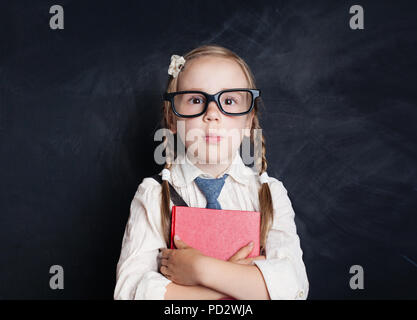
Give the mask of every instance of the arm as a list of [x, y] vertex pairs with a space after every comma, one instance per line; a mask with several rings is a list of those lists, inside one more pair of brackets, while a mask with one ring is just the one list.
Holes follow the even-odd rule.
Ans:
[[187, 286], [181, 285], [171, 282], [166, 286], [165, 300], [217, 300], [226, 297], [226, 295], [209, 288], [202, 286]]
[[268, 300], [270, 299], [268, 291], [261, 272], [255, 265], [245, 265], [217, 259], [211, 257], [203, 256], [199, 261], [198, 269], [203, 271], [200, 274], [199, 278], [202, 285], [225, 293], [229, 296], [233, 297], [239, 300]]
[[117, 265], [116, 278], [116, 284], [114, 292], [114, 300], [151, 300], [174, 299], [219, 299], [225, 296], [225, 295], [208, 288], [200, 286], [186, 286], [178, 285], [174, 283], [159, 272], [158, 258], [159, 248], [166, 247], [160, 232], [160, 216], [156, 213], [160, 213], [159, 195], [161, 191], [160, 185], [153, 179], [149, 178], [145, 178], [138, 188], [132, 201], [130, 208], [130, 214], [124, 233], [119, 261]]
[[244, 265], [237, 265], [229, 262], [206, 257], [199, 258], [198, 267], [199, 273], [198, 277], [202, 285], [221, 291], [238, 299], [307, 299], [309, 285], [304, 264], [302, 258], [302, 252], [294, 220], [294, 212], [286, 190], [281, 182], [273, 177], [269, 180], [274, 208], [274, 219], [273, 224], [268, 234], [266, 246], [266, 260], [253, 260], [256, 266]]
[[165, 246], [163, 239], [159, 232], [160, 224], [160, 217], [157, 210], [160, 205], [157, 200], [161, 190], [160, 185], [151, 178], [145, 178], [138, 188], [135, 194], [130, 207], [130, 213], [123, 237], [121, 252], [116, 273], [116, 284], [114, 292], [114, 299], [129, 300], [155, 300], [164, 298], [166, 287], [171, 281], [158, 272], [157, 257], [159, 252], [159, 248]]
[[[171, 280], [177, 285], [190, 287], [195, 286], [209, 287], [216, 292], [216, 294], [212, 299], [228, 298], [232, 297], [240, 299], [268, 299], [268, 293], [261, 274], [255, 266], [251, 266], [247, 264], [256, 259], [264, 258], [260, 257], [245, 259], [252, 249], [250, 246], [243, 247], [227, 261], [210, 257], [203, 254], [198, 250], [190, 246], [178, 237], [174, 236], [174, 241], [176, 249], [162, 249], [161, 256], [161, 273]], [[173, 287], [172, 291], [176, 291], [180, 294], [179, 287]], [[244, 278], [246, 283], [242, 283], [242, 278]], [[223, 292], [224, 295], [218, 294], [217, 292]]]
[[303, 254], [300, 245], [300, 240], [297, 234], [294, 218], [295, 214], [286, 190], [281, 181], [274, 178], [269, 177], [269, 184], [273, 200], [274, 214], [274, 220], [271, 228], [268, 234], [266, 245], [266, 259], [253, 261], [260, 270], [261, 270], [268, 288], [269, 293], [272, 300], [292, 299], [299, 300], [307, 299], [309, 288], [309, 284], [305, 266], [302, 258]]
[[308, 282], [305, 268], [302, 258], [302, 254], [294, 220], [294, 212], [286, 191], [281, 182], [274, 178], [269, 178], [271, 192], [273, 199], [274, 217], [272, 226], [268, 233], [266, 245], [266, 260], [253, 260], [256, 266], [236, 265], [228, 261], [224, 261], [204, 256], [195, 249], [178, 239], [177, 250], [163, 250], [163, 265], [160, 270], [165, 275], [179, 284], [202, 285], [239, 299], [306, 299], [308, 292]]

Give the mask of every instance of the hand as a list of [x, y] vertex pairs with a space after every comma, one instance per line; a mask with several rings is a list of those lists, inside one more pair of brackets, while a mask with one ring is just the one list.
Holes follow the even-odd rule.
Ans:
[[185, 285], [199, 285], [199, 280], [197, 262], [200, 258], [204, 256], [200, 251], [187, 245], [186, 243], [175, 236], [174, 238], [174, 242], [176, 249], [162, 249], [161, 253], [161, 266], [160, 270], [162, 274], [170, 280], [178, 284]]
[[228, 259], [229, 262], [232, 262], [240, 264], [253, 265], [253, 260], [265, 260], [265, 256], [262, 255], [260, 256], [248, 258], [247, 257], [251, 252], [253, 248], [253, 241], [251, 246], [251, 242], [247, 245], [238, 250], [233, 256]]

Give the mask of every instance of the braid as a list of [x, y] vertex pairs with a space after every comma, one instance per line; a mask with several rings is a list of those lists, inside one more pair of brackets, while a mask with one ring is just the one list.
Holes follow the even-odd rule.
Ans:
[[[261, 255], [265, 254], [267, 235], [273, 221], [273, 205], [271, 193], [268, 183], [262, 183], [258, 194], [259, 198], [259, 202], [261, 217], [260, 243], [261, 249]], [[267, 171], [266, 148], [265, 137], [262, 133], [261, 138], [261, 155], [255, 155], [255, 163], [256, 167], [259, 171], [259, 175]], [[253, 130], [256, 129], [261, 129], [259, 124], [259, 120], [256, 115], [253, 120], [253, 129], [251, 133], [251, 140], [254, 142], [256, 134], [260, 134], [260, 130]], [[256, 152], [257, 148], [254, 148]]]
[[[261, 238], [260, 240], [262, 249], [265, 250], [267, 235], [270, 228], [272, 224], [273, 218], [273, 206], [271, 192], [268, 183], [262, 183], [259, 192], [259, 196], [260, 210], [262, 214], [261, 217]], [[262, 135], [262, 168], [260, 174], [266, 172], [267, 164], [265, 155], [266, 151], [265, 144], [265, 139]]]
[[[170, 200], [171, 202], [169, 183], [167, 180], [162, 180], [161, 203], [161, 223], [163, 235], [168, 248], [169, 248], [170, 244], [170, 239], [171, 235], [170, 234], [171, 217]], [[169, 140], [165, 135], [164, 143], [166, 150], [166, 155], [167, 161], [164, 168], [171, 169], [172, 165], [172, 153], [174, 153], [174, 147], [170, 145]]]
[[263, 134], [262, 136], [262, 162], [260, 174], [267, 171], [267, 164], [266, 155], [265, 138]]

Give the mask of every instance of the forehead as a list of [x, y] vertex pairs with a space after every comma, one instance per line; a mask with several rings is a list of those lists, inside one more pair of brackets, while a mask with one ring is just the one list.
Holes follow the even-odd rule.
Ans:
[[178, 90], [202, 90], [212, 94], [226, 88], [248, 88], [248, 83], [245, 74], [239, 64], [235, 61], [229, 58], [210, 56], [205, 56], [192, 59], [179, 74], [178, 83]]

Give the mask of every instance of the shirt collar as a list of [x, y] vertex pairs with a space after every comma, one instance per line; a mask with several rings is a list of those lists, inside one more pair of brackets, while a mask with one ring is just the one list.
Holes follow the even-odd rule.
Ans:
[[[194, 165], [188, 157], [187, 155], [178, 156], [176, 162], [175, 162], [171, 171], [172, 182], [175, 186], [179, 187], [183, 187], [192, 183], [195, 178], [199, 176], [205, 178], [215, 178], [210, 174], [206, 173], [199, 168]], [[248, 185], [250, 182], [251, 175], [254, 175], [255, 173], [251, 168], [246, 166], [243, 162], [238, 149], [232, 162], [229, 166], [220, 176], [221, 176], [227, 173], [236, 181], [244, 185]]]

